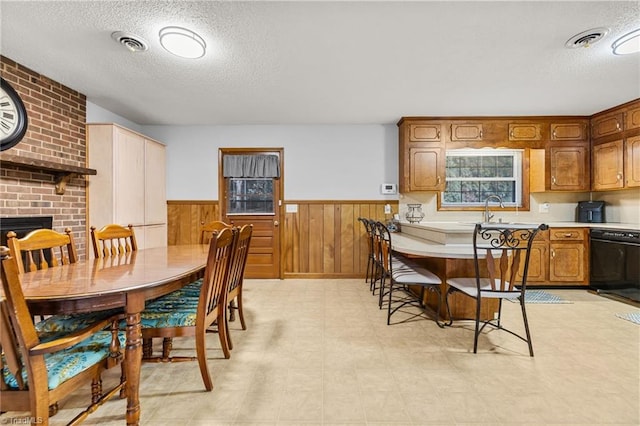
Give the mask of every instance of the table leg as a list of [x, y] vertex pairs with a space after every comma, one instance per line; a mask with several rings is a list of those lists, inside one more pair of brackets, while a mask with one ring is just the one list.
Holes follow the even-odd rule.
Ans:
[[126, 419], [127, 425], [138, 425], [141, 411], [139, 399], [139, 391], [140, 373], [142, 358], [142, 340], [140, 320], [140, 313], [144, 308], [144, 298], [140, 295], [128, 295], [126, 309], [126, 340], [125, 365], [127, 404]]

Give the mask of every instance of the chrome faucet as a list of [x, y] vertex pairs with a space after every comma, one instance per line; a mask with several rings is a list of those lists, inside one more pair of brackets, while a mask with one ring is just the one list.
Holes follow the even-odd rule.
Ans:
[[489, 201], [492, 199], [498, 201], [501, 208], [505, 208], [505, 207], [502, 200], [499, 196], [495, 195], [489, 195], [485, 200], [484, 222], [489, 223], [494, 216], [495, 215], [491, 213], [489, 209]]

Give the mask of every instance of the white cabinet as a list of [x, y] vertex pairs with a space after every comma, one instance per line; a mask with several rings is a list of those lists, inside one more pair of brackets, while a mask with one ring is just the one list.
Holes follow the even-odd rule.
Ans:
[[139, 249], [167, 245], [166, 168], [165, 145], [132, 131], [114, 124], [87, 124], [87, 143], [89, 167], [97, 170], [97, 174], [89, 178], [88, 200], [89, 204], [89, 225], [99, 228], [107, 224], [134, 225]]

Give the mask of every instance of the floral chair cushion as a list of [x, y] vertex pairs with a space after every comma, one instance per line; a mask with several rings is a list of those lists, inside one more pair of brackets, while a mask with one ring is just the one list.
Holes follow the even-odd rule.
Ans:
[[202, 280], [198, 280], [180, 289], [152, 301], [147, 304], [144, 311], [141, 314], [141, 324], [143, 328], [189, 327], [195, 325]]
[[[112, 336], [110, 331], [103, 331], [95, 334], [78, 344], [70, 348], [51, 354], [45, 354], [44, 356], [48, 377], [48, 386], [49, 390], [53, 390], [61, 384], [97, 363], [105, 359], [109, 356], [110, 345]], [[2, 371], [4, 381], [11, 389], [18, 389], [18, 385], [14, 376], [10, 373], [8, 368], [4, 367]], [[121, 345], [124, 346], [126, 340], [124, 332], [120, 332], [118, 336]], [[23, 382], [28, 383], [26, 368], [22, 373]], [[44, 338], [51, 338], [54, 334], [49, 334]]]
[[117, 309], [80, 314], [58, 315], [51, 316], [35, 324], [36, 330], [41, 336], [41, 341], [48, 334], [56, 335], [58, 333], [66, 333], [71, 332], [88, 327], [92, 324], [106, 318], [108, 318], [124, 311], [119, 308]]

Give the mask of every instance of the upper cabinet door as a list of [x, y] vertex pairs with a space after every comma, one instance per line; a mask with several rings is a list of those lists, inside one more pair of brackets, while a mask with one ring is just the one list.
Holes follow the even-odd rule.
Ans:
[[590, 189], [589, 156], [589, 151], [586, 145], [578, 146], [552, 146], [549, 148], [550, 164], [550, 189], [558, 191], [586, 191]]
[[626, 138], [626, 156], [625, 171], [626, 187], [636, 187], [640, 186], [640, 136]]
[[451, 141], [479, 141], [483, 140], [483, 124], [479, 123], [465, 123], [463, 124], [451, 124]]
[[640, 128], [640, 105], [633, 108], [631, 108], [627, 111], [626, 116], [625, 127], [627, 130], [632, 129]]
[[583, 141], [588, 139], [587, 131], [587, 127], [586, 123], [552, 123], [550, 127], [551, 139], [553, 141]]
[[538, 141], [542, 139], [542, 124], [530, 123], [509, 123], [509, 141]]
[[624, 184], [623, 163], [623, 139], [593, 146], [592, 150], [593, 164], [593, 190], [603, 190], [623, 188]]
[[596, 118], [592, 121], [592, 130], [591, 135], [593, 139], [598, 138], [618, 133], [623, 131], [624, 120], [624, 116], [623, 112], [613, 114], [604, 116]]
[[437, 123], [429, 123], [427, 124], [413, 124], [409, 126], [409, 141], [414, 142], [437, 142], [441, 141], [441, 124]]
[[409, 151], [409, 159], [410, 163], [409, 172], [409, 191], [421, 191], [444, 190], [444, 168], [445, 154], [442, 148], [432, 147], [434, 148], [411, 148]]

